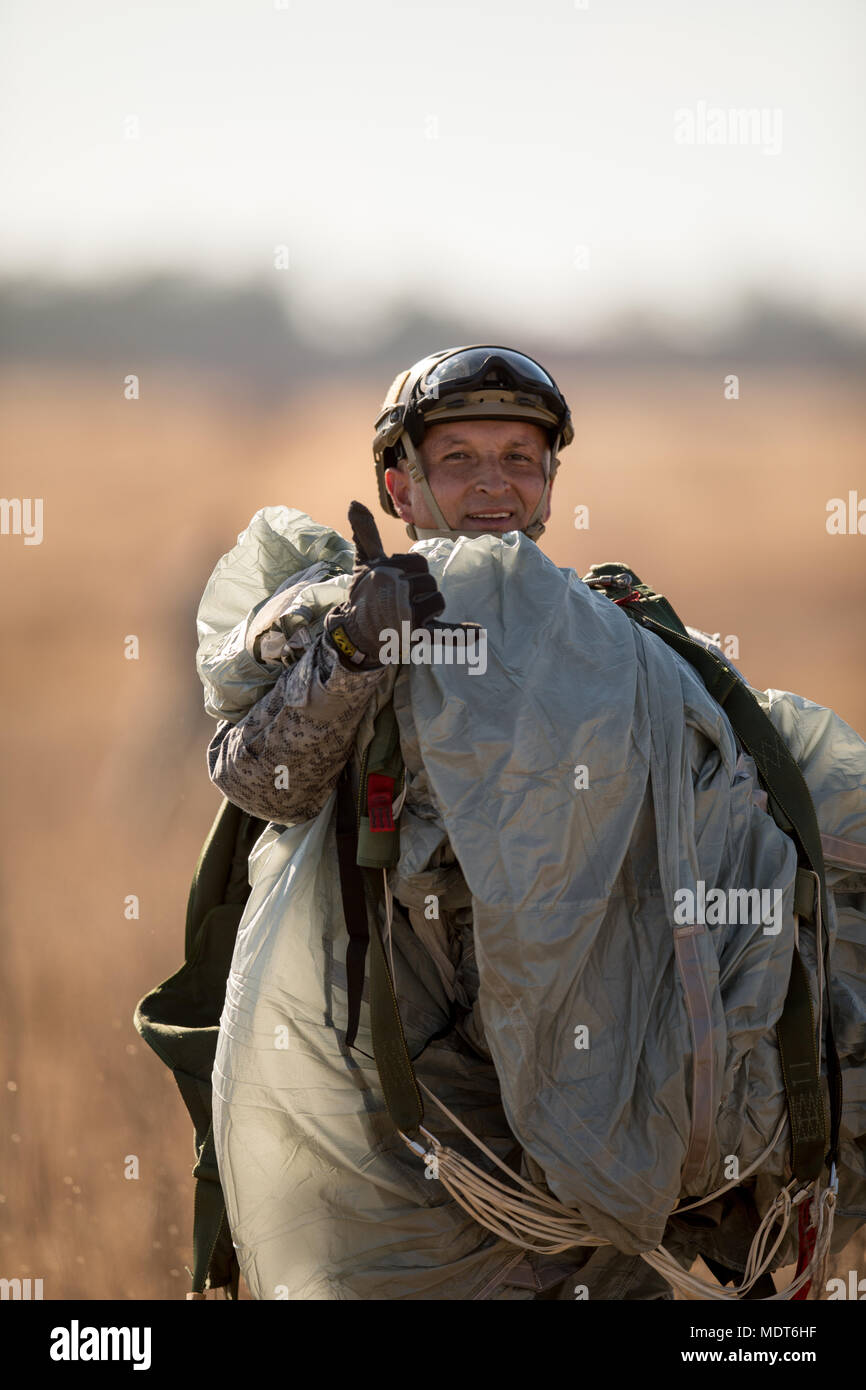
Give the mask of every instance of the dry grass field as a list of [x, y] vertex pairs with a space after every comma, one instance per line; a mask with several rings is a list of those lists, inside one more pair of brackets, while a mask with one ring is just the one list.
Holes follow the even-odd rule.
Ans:
[[[205, 748], [212, 731], [194, 666], [196, 605], [212, 568], [260, 506], [286, 502], [345, 532], [347, 503], [356, 496], [378, 513], [370, 452], [371, 422], [391, 377], [298, 388], [279, 410], [264, 411], [230, 381], [164, 372], [143, 377], [140, 401], [124, 401], [116, 373], [69, 369], [5, 369], [0, 379], [5, 496], [44, 498], [44, 542], [26, 547], [21, 536], [0, 535], [3, 619], [2, 736], [3, 1116], [0, 1131], [0, 1276], [43, 1278], [45, 1299], [179, 1299], [187, 1291], [193, 1190], [191, 1128], [171, 1076], [135, 1033], [131, 1019], [137, 999], [181, 964], [186, 895], [197, 852], [221, 798], [206, 777]], [[685, 620], [739, 640], [739, 665], [754, 685], [795, 690], [831, 707], [866, 734], [863, 634], [865, 536], [826, 534], [826, 502], [866, 483], [859, 467], [866, 409], [856, 383], [811, 371], [780, 373], [757, 367], [741, 375], [741, 400], [725, 401], [720, 373], [695, 369], [560, 377], [577, 425], [554, 491], [554, 518], [541, 545], [556, 562], [585, 572], [593, 561], [622, 560], [669, 597]], [[864, 1241], [857, 1240], [830, 1271], [866, 1270]], [[382, 518], [384, 544], [404, 549], [403, 527]], [[124, 638], [139, 637], [140, 660], [124, 659]], [[123, 900], [139, 896], [140, 919], [126, 920]], [[589, 507], [589, 530], [574, 529], [574, 509]], [[125, 1158], [139, 1157], [140, 1179], [124, 1179]]]

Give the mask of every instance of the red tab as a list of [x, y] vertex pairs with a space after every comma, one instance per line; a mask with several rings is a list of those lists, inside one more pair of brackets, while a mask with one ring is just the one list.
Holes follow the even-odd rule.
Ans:
[[[814, 1253], [817, 1231], [811, 1220], [813, 1201], [811, 1198], [803, 1202], [800, 1208], [798, 1225], [799, 1245], [799, 1252], [796, 1275], [800, 1275], [806, 1268]], [[811, 1279], [799, 1290], [792, 1297], [791, 1301], [807, 1300], [811, 1285]]]
[[367, 804], [370, 827], [372, 832], [393, 831], [395, 827], [392, 808], [395, 778], [382, 774], [370, 773], [367, 780]]

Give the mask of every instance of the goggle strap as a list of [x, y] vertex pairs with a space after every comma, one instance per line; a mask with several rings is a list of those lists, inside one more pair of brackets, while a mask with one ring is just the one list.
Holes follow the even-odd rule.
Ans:
[[402, 438], [403, 448], [406, 454], [408, 472], [415, 482], [421, 487], [438, 527], [447, 530], [451, 530], [433, 494], [414, 446], [409, 436], [408, 432], [404, 432]]
[[524, 532], [536, 541], [545, 529], [545, 524], [541, 519], [548, 499], [551, 481], [556, 469], [555, 461], [562, 433], [557, 432], [552, 442], [549, 455], [546, 459], [545, 466], [545, 484], [538, 503], [527, 523]]
[[[402, 443], [407, 459], [407, 470], [415, 482], [421, 487], [438, 527], [447, 533], [455, 536], [459, 534], [451, 530], [432, 492], [416, 450], [407, 432], [403, 432]], [[555, 470], [554, 464], [561, 435], [556, 433], [545, 468], [545, 483], [540, 499], [529, 520], [523, 530], [535, 542], [546, 528], [541, 518], [549, 495], [551, 479]], [[412, 525], [406, 524], [411, 539], [416, 539]]]

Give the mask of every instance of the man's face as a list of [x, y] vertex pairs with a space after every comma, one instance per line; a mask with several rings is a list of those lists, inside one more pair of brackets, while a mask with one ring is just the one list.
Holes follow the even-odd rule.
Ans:
[[[530, 518], [544, 490], [544, 460], [550, 449], [545, 431], [536, 424], [519, 421], [471, 420], [438, 423], [428, 428], [418, 452], [427, 480], [450, 529], [483, 533], [522, 530]], [[410, 477], [403, 466], [385, 470], [386, 485], [401, 518], [423, 529], [437, 529], [436, 519], [432, 516], [421, 488]], [[546, 522], [550, 514], [551, 499], [549, 494], [542, 520]]]

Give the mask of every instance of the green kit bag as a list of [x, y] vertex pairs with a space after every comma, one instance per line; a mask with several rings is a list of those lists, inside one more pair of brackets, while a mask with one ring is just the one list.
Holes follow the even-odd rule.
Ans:
[[206, 1289], [226, 1288], [228, 1298], [237, 1299], [239, 1269], [227, 1220], [213, 1140], [211, 1080], [222, 1008], [239, 923], [249, 894], [248, 858], [267, 822], [247, 814], [224, 798], [201, 850], [193, 877], [187, 906], [185, 940], [185, 963], [178, 971], [142, 998], [135, 1009], [134, 1024], [141, 1036], [172, 1071], [194, 1126], [196, 1162], [192, 1171], [196, 1181], [194, 1205], [192, 1290], [188, 1297], [204, 1297]]

